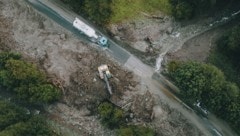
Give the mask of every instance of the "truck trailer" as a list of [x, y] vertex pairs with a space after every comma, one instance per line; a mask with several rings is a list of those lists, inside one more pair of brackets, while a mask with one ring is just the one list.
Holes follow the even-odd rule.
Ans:
[[88, 37], [89, 37], [89, 39], [93, 42], [98, 44], [104, 47], [108, 47], [108, 42], [107, 38], [106, 38], [99, 34], [97, 34], [95, 30], [85, 23], [78, 18], [76, 17], [74, 21], [73, 22], [73, 27], [77, 29]]

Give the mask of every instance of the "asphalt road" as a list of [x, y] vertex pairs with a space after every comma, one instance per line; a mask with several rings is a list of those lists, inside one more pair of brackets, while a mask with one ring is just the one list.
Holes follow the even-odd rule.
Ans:
[[[53, 11], [52, 8], [48, 8], [51, 7], [55, 7], [55, 5], [50, 2], [48, 2], [48, 6], [46, 6], [40, 1], [42, 0], [28, 0], [29, 3], [36, 9], [42, 13], [46, 15], [53, 20], [63, 27], [72, 32], [82, 40], [89, 42], [88, 37], [83, 34], [82, 34], [76, 29], [72, 26], [72, 23], [75, 18], [76, 17], [80, 18], [83, 21], [92, 27], [95, 27], [93, 26], [80, 16], [76, 14], [65, 12], [67, 11], [62, 8], [61, 9], [57, 8], [54, 9], [59, 9], [60, 10]], [[109, 48], [107, 50], [116, 60], [122, 64], [126, 64], [125, 63], [129, 58], [132, 55], [125, 50], [119, 46], [111, 40], [109, 40], [109, 44], [110, 44]], [[96, 29], [95, 29], [97, 32], [101, 34], [101, 32]], [[98, 45], [96, 44], [96, 46], [100, 46]], [[46, 2], [48, 0], [44, 1]], [[61, 14], [64, 13], [66, 14]]]
[[[110, 47], [106, 50], [108, 53], [120, 63], [124, 66], [131, 70], [136, 74], [142, 77], [142, 80], [147, 79], [148, 84], [152, 84], [149, 86], [155, 86], [152, 88], [156, 91], [152, 92], [159, 95], [165, 95], [169, 97], [171, 97], [170, 100], [175, 102], [173, 103], [179, 103], [187, 108], [190, 108], [186, 105], [184, 105], [184, 103], [176, 97], [167, 89], [166, 90], [166, 85], [163, 84], [164, 82], [169, 84], [169, 81], [165, 80], [164, 77], [159, 77], [161, 78], [156, 85], [156, 83], [151, 83], [154, 82], [151, 77], [154, 77], [154, 69], [143, 63], [137, 58], [111, 40], [109, 40]], [[27, 0], [33, 7], [53, 20], [63, 27], [75, 34], [77, 37], [86, 42], [90, 42], [86, 36], [82, 34], [72, 26], [72, 23], [75, 17], [77, 17], [92, 27], [99, 33], [103, 35], [100, 31], [98, 31], [95, 26], [91, 24], [80, 16], [66, 9], [58, 3], [58, 4], [54, 3], [54, 0], [52, 0], [50, 3], [49, 0]], [[215, 135], [212, 131], [217, 129], [205, 118], [204, 119], [195, 115], [191, 115], [200, 123], [195, 122], [195, 123], [203, 125], [201, 126], [203, 127], [209, 131], [208, 134]], [[99, 47], [99, 45], [95, 44], [95, 45]], [[162, 92], [158, 91], [161, 90]], [[188, 111], [183, 111], [186, 112]]]

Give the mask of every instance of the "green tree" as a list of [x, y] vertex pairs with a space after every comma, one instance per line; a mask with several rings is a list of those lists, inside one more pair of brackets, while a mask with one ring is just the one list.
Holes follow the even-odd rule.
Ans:
[[169, 74], [175, 82], [180, 89], [180, 93], [184, 100], [189, 103], [192, 104], [198, 100], [201, 102], [202, 106], [206, 106], [208, 110], [212, 111], [214, 113], [223, 119], [224, 119], [231, 123], [235, 128], [239, 128], [240, 116], [240, 102], [239, 98], [240, 94], [239, 88], [236, 84], [226, 81], [224, 74], [219, 69], [212, 65], [195, 62], [183, 62], [178, 64], [178, 66], [172, 70], [172, 67], [169, 71]]
[[19, 60], [10, 59], [6, 61], [5, 68], [6, 69], [7, 69], [9, 73], [8, 77], [9, 75], [10, 80], [14, 81], [14, 83], [7, 86], [9, 86], [16, 87], [22, 84], [34, 84], [41, 83], [46, 81], [46, 79], [43, 72], [39, 71], [36, 66], [36, 65]]
[[34, 104], [35, 103], [48, 103], [52, 102], [56, 100], [60, 97], [60, 92], [57, 88], [50, 84], [37, 84], [35, 85], [32, 84], [28, 85], [22, 85], [19, 87], [15, 88], [16, 93], [17, 91], [18, 98], [27, 100], [29, 102]]
[[193, 7], [189, 4], [185, 2], [180, 2], [182, 3], [178, 3], [175, 7], [173, 11], [173, 14], [175, 18], [180, 19], [190, 19], [193, 15]]
[[1, 52], [0, 55], [0, 69], [2, 69], [5, 65], [7, 60], [11, 59], [18, 60], [21, 58], [21, 55], [16, 53], [8, 52]]
[[185, 90], [183, 91], [181, 91], [181, 95], [187, 102], [192, 103], [198, 101], [196, 100], [201, 100], [201, 95], [206, 86], [205, 86], [207, 81], [205, 76], [204, 74], [204, 70], [203, 65], [193, 62], [187, 62], [189, 63], [184, 63], [179, 66], [174, 72], [170, 73], [175, 82], [176, 82], [177, 86], [179, 86], [181, 90]]
[[109, 20], [111, 16], [112, 12], [111, 6], [112, 0], [103, 0], [91, 1], [85, 0], [84, 3], [84, 5], [83, 10], [89, 18], [95, 21], [96, 21], [97, 25], [98, 24], [106, 25], [104, 24], [109, 23]]
[[147, 127], [132, 125], [129, 126], [121, 127], [120, 128], [117, 132], [117, 135], [120, 136], [155, 136], [155, 133], [153, 129]]
[[27, 111], [23, 108], [6, 101], [0, 100], [0, 136], [53, 136], [55, 135], [52, 130], [51, 130], [43, 117], [39, 115], [33, 115], [27, 114]]
[[0, 100], [0, 110], [1, 108], [0, 113], [0, 131], [4, 129], [12, 124], [13, 124], [26, 119], [27, 117], [26, 112], [25, 110], [14, 105], [8, 102]]
[[227, 58], [229, 58], [232, 63], [233, 63], [236, 68], [237, 66], [237, 70], [240, 71], [240, 54], [239, 56], [240, 48], [240, 25], [238, 25], [225, 34], [224, 36], [219, 39], [218, 43], [218, 47], [220, 51], [220, 52], [225, 54]]
[[21, 58], [19, 54], [5, 52], [1, 52], [0, 55], [0, 86], [4, 87], [11, 92], [17, 93], [17, 97], [25, 102], [29, 102], [32, 104], [37, 104], [48, 103], [52, 102], [56, 100], [60, 97], [61, 93], [60, 93], [59, 89], [48, 83], [47, 82], [45, 74], [37, 68], [37, 66], [31, 63], [26, 62], [19, 59]]
[[119, 128], [121, 129], [117, 130], [117, 135], [120, 136], [135, 136], [134, 133], [133, 129], [130, 127], [121, 127]]
[[219, 108], [222, 99], [223, 89], [223, 85], [226, 83], [224, 75], [219, 69], [212, 65], [194, 62], [185, 62], [187, 63], [183, 63], [174, 71], [169, 70], [171, 76], [182, 91], [180, 92], [182, 97], [189, 103], [193, 103], [199, 100], [206, 106], [211, 109]]
[[104, 125], [110, 128], [114, 128], [119, 126], [119, 124], [120, 126], [123, 120], [123, 114], [124, 114], [122, 110], [118, 108], [113, 106], [111, 103], [105, 102], [103, 103], [101, 103], [98, 108], [98, 111], [100, 115], [102, 122]]
[[19, 122], [17, 123], [12, 125], [8, 127], [2, 131], [0, 131], [0, 136], [23, 136], [27, 134], [28, 133], [26, 133], [29, 128], [28, 127], [24, 122]]

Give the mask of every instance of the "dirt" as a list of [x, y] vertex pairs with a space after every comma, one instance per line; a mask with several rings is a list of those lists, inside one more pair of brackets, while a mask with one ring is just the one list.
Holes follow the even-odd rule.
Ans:
[[[1, 3], [1, 23], [0, 25], [1, 35], [2, 50], [10, 50], [19, 52], [26, 56], [27, 60], [34, 60], [43, 69], [48, 73], [48, 78], [63, 91], [63, 98], [57, 103], [49, 107], [47, 111], [50, 113], [49, 117], [57, 117], [56, 121], [63, 122], [68, 125], [74, 126], [88, 135], [90, 134], [95, 135], [102, 134], [103, 135], [108, 133], [100, 124], [99, 120], [97, 119], [97, 115], [90, 112], [97, 105], [102, 101], [109, 98], [109, 96], [104, 81], [100, 79], [96, 68], [102, 64], [108, 64], [110, 71], [113, 76], [109, 81], [115, 95], [114, 102], [118, 102], [125, 91], [135, 91], [138, 83], [135, 76], [132, 73], [121, 68], [119, 64], [111, 60], [104, 54], [89, 46], [98, 46], [96, 45], [90, 45], [79, 40], [72, 34], [61, 27], [52, 21], [43, 16], [30, 7], [27, 3], [22, 0], [18, 1], [12, 0], [3, 0]], [[76, 126], [73, 124], [76, 122], [81, 122], [85, 125]], [[75, 115], [73, 120], [72, 113], [76, 114]], [[79, 114], [84, 112], [89, 114]], [[76, 118], [80, 118], [80, 120], [74, 119]]]
[[161, 104], [161, 108], [157, 106], [153, 107], [156, 112], [154, 113], [162, 115], [160, 116], [154, 116], [156, 117], [152, 123], [153, 127], [154, 125], [156, 130], [157, 129], [161, 130], [158, 135], [177, 135], [175, 134], [184, 136], [185, 135], [198, 136], [202, 136], [206, 134], [199, 132], [199, 130], [190, 123], [189, 122], [182, 114], [174, 109], [170, 108], [168, 104], [162, 101], [159, 101], [159, 104]]
[[238, 24], [239, 24], [238, 19], [236, 19], [226, 24], [221, 26], [214, 29], [212, 29], [203, 33], [188, 40], [183, 44], [182, 48], [174, 52], [168, 52], [165, 57], [165, 63], [172, 60], [187, 61], [192, 61], [207, 62], [207, 59], [212, 50], [217, 47], [217, 41], [222, 35], [226, 34], [228, 30], [229, 30]]
[[[214, 19], [210, 17], [203, 20], [199, 20], [190, 25], [184, 26], [181, 22], [177, 22], [173, 19], [163, 14], [149, 15], [143, 14], [139, 20], [134, 20], [118, 23], [120, 24], [111, 24], [108, 28], [110, 32], [115, 38], [116, 40], [120, 40], [139, 51], [138, 56], [144, 56], [142, 60], [146, 63], [156, 67], [156, 70], [159, 71], [161, 66], [158, 63], [161, 63], [162, 60], [159, 62], [157, 58], [162, 58], [167, 52], [171, 51], [175, 51], [181, 48], [184, 42], [205, 30], [209, 29], [208, 25]], [[154, 16], [161, 17], [156, 19]]]
[[[108, 64], [111, 73], [113, 77], [109, 79], [110, 85], [112, 86], [114, 95], [109, 100], [121, 107], [125, 110], [132, 113], [130, 124], [139, 124], [146, 125], [155, 129], [158, 134], [166, 136], [175, 135], [202, 135], [199, 129], [191, 124], [182, 116], [180, 112], [168, 107], [166, 103], [162, 102], [147, 90], [149, 89], [142, 87], [140, 78], [125, 69], [105, 54], [96, 49], [94, 44], [84, 42], [78, 39], [72, 34], [38, 12], [31, 7], [23, 0], [1, 0], [0, 5], [0, 17], [1, 21], [0, 26], [0, 34], [2, 46], [1, 47], [2, 50], [10, 50], [19, 52], [37, 63], [39, 67], [45, 70], [48, 75], [49, 80], [59, 87], [63, 91], [63, 96], [60, 101], [46, 107], [47, 114], [49, 120], [53, 121], [53, 126], [56, 130], [59, 130], [59, 134], [66, 135], [115, 135], [114, 131], [104, 128], [100, 123], [99, 118], [95, 111], [97, 105], [102, 101], [109, 98], [104, 82], [99, 77], [97, 71], [97, 67], [102, 64]], [[164, 17], [164, 19], [158, 19], [153, 21], [149, 21], [150, 23], [159, 22], [164, 23], [163, 20], [166, 22], [161, 29], [149, 28], [140, 26], [143, 22], [135, 22], [135, 26], [143, 29], [141, 35], [135, 39], [130, 37], [132, 42], [142, 42], [142, 47], [155, 48], [159, 47], [151, 47], [158, 38], [165, 35], [167, 33], [171, 33], [171, 23], [167, 21], [170, 18]], [[125, 29], [129, 33], [133, 32]], [[150, 31], [145, 35], [145, 31]], [[156, 23], [154, 26], [157, 27]]]
[[[135, 49], [132, 53], [136, 55], [145, 63], [150, 65], [154, 67], [156, 71], [160, 72], [164, 69], [161, 68], [162, 63], [166, 63], [167, 58], [172, 58], [168, 56], [174, 56], [180, 60], [187, 59], [188, 54], [193, 54], [188, 57], [195, 60], [199, 60], [203, 61], [206, 57], [216, 38], [222, 33], [224, 29], [218, 30], [213, 33], [204, 33], [207, 31], [213, 29], [226, 22], [236, 17], [240, 13], [239, 10], [235, 11], [229, 11], [227, 12], [219, 12], [214, 15], [193, 19], [192, 21], [188, 21], [178, 22], [171, 18], [163, 14], [159, 13], [149, 15], [145, 13], [142, 13], [140, 19], [130, 20], [124, 21], [120, 23], [116, 24], [109, 24], [108, 30], [112, 36], [114, 36], [115, 40], [120, 41], [127, 44], [126, 48], [131, 47]], [[196, 36], [204, 34], [200, 39], [200, 37], [194, 38]], [[184, 56], [186, 57], [182, 58], [179, 56]], [[177, 50], [184, 49], [181, 51]], [[205, 45], [209, 43], [206, 47]], [[157, 16], [158, 18], [154, 18]]]
[[[129, 46], [139, 51], [137, 52], [132, 52], [136, 54], [134, 55], [140, 56], [145, 63], [155, 66], [157, 72], [159, 72], [165, 68], [161, 66], [172, 60], [188, 61], [191, 60], [203, 62], [206, 62], [209, 55], [214, 47], [216, 47], [216, 42], [219, 37], [224, 34], [227, 30], [235, 25], [240, 22], [235, 19], [234, 23], [230, 22], [225, 25], [221, 25], [235, 16], [239, 14], [239, 10], [234, 11], [236, 12], [231, 11], [232, 13], [219, 13], [215, 16], [210, 16], [203, 18], [194, 20], [186, 24], [186, 22], [176, 22], [172, 19], [162, 14], [156, 15], [149, 15], [143, 14], [140, 20], [131, 20], [126, 21], [116, 24], [110, 24], [108, 28], [112, 36], [114, 36], [115, 40], [124, 42]], [[163, 128], [159, 128], [165, 134], [161, 133], [159, 135], [174, 135], [175, 131], [186, 131], [190, 129], [187, 123], [183, 125], [179, 124], [175, 126], [182, 126], [179, 129], [175, 127], [171, 129], [171, 125], [166, 125], [172, 121], [167, 120], [162, 126], [171, 130], [173, 130], [169, 132]], [[222, 127], [222, 130], [227, 135], [234, 135], [234, 132], [230, 128]], [[154, 111], [164, 114], [163, 105], [160, 109], [156, 108]], [[214, 123], [217, 128], [221, 130], [219, 126], [223, 126], [224, 123]], [[174, 118], [178, 123], [177, 119], [181, 119], [180, 115], [179, 117], [175, 116]], [[187, 134], [194, 135], [199, 135], [190, 132], [186, 132]], [[153, 16], [160, 16], [160, 18], [153, 18]], [[178, 122], [184, 122], [184, 118], [183, 120]], [[162, 124], [157, 121], [157, 124]], [[162, 115], [165, 117], [170, 117], [166, 116]]]
[[165, 57], [165, 62], [167, 62], [166, 59], [169, 61], [173, 60], [186, 61], [195, 60], [193, 61], [205, 62], [212, 48], [215, 47], [215, 43], [219, 36], [223, 34], [223, 30], [219, 29], [217, 29], [213, 31], [210, 31], [201, 35], [196, 38], [193, 38], [189, 40], [184, 43], [182, 48], [179, 50], [175, 52], [168, 52]]
[[[130, 21], [122, 22], [118, 24], [110, 24], [108, 28], [111, 33], [117, 40], [121, 40], [125, 42], [134, 48], [137, 49], [142, 52], [147, 52], [148, 50], [152, 50], [152, 46], [158, 43], [155, 43], [160, 39], [162, 39], [167, 36], [167, 32], [168, 34], [172, 33], [174, 24], [173, 23], [172, 18], [162, 15], [163, 14], [157, 15], [161, 18], [154, 18], [148, 17], [151, 15], [146, 15], [146, 13], [142, 13], [142, 17], [140, 17], [140, 19]], [[161, 46], [156, 46], [155, 50], [156, 49], [161, 49]]]

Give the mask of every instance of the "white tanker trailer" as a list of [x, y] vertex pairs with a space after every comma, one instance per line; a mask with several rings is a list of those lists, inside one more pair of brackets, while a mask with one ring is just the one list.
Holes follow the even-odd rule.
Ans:
[[94, 29], [89, 26], [79, 19], [78, 18], [74, 18], [76, 19], [73, 22], [73, 27], [77, 29], [90, 38], [91, 41], [96, 43], [104, 47], [108, 47], [107, 41], [108, 42], [107, 38], [104, 37], [96, 33]]

